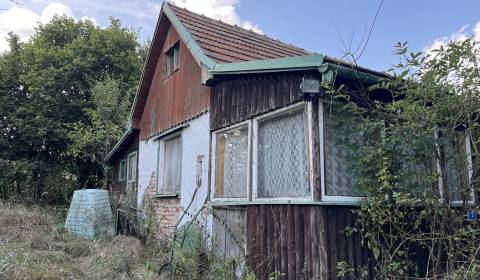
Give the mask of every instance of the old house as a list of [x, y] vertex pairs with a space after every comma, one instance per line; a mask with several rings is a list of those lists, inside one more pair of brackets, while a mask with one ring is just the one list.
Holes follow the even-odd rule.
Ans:
[[159, 235], [170, 234], [176, 226], [197, 216], [205, 220], [206, 216], [198, 213], [204, 206], [208, 197], [209, 183], [210, 115], [210, 99], [211, 87], [204, 85], [210, 77], [210, 72], [217, 64], [243, 61], [269, 59], [305, 55], [309, 53], [304, 50], [269, 38], [251, 31], [202, 16], [174, 6], [165, 2], [162, 7], [131, 113], [127, 131], [110, 153], [107, 160], [113, 167], [112, 189], [120, 196], [120, 212], [142, 211], [145, 200], [152, 206], [159, 222]]
[[[162, 8], [131, 115], [129, 129], [108, 157], [115, 170], [114, 188], [126, 193], [128, 207], [139, 209], [149, 200], [160, 224], [159, 235], [167, 235], [187, 221], [196, 218], [207, 226], [212, 248], [221, 256], [240, 258], [239, 271], [246, 265], [255, 272], [258, 279], [266, 279], [275, 271], [285, 276], [281, 279], [337, 279], [336, 265], [340, 261], [372, 271], [368, 250], [361, 246], [359, 235], [347, 236], [343, 230], [355, 222], [352, 210], [363, 196], [354, 190], [355, 177], [347, 165], [346, 153], [336, 141], [335, 134], [351, 123], [348, 116], [332, 107], [319, 86], [320, 81], [334, 81], [345, 85], [354, 93], [360, 80], [363, 85], [373, 84], [386, 74], [349, 64], [330, 57], [311, 53], [241, 28], [223, 23], [165, 3]], [[334, 119], [348, 120], [333, 126]], [[208, 214], [202, 210], [206, 207], [210, 210]], [[362, 136], [351, 134], [352, 139]]]

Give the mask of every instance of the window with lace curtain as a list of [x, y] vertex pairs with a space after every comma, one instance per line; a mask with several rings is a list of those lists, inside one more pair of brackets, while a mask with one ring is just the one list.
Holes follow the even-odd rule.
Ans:
[[213, 133], [215, 153], [214, 160], [214, 198], [241, 199], [300, 198], [311, 199], [310, 142], [309, 138], [310, 126], [308, 104], [303, 102], [252, 119], [237, 125]]

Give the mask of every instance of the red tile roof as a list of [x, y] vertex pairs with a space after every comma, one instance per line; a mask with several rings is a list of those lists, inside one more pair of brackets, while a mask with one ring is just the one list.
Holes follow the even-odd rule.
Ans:
[[238, 26], [232, 25], [200, 15], [179, 7], [169, 4], [170, 7], [181, 22], [191, 34], [204, 53], [218, 63], [222, 63], [279, 58], [306, 55], [311, 54], [300, 48], [279, 41]]

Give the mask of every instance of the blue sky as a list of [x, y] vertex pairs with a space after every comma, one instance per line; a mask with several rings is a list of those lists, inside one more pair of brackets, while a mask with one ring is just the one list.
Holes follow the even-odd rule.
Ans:
[[[294, 1], [256, 0], [172, 0], [176, 4], [201, 13], [262, 32], [269, 36], [315, 52], [340, 57], [344, 49], [339, 33], [352, 50], [356, 49], [368, 32], [380, 1], [376, 0], [338, 0], [332, 1], [298, 0]], [[421, 50], [429, 48], [451, 38], [456, 39], [476, 34], [480, 39], [480, 1], [467, 0], [445, 1], [424, 0], [420, 1], [401, 1], [385, 0], [377, 20], [367, 47], [358, 62], [363, 66], [379, 70], [385, 70], [398, 61], [393, 54], [393, 45], [399, 41], [408, 41], [413, 50]], [[32, 34], [35, 23], [48, 21], [53, 14], [66, 14], [79, 19], [83, 17], [91, 18], [101, 26], [107, 25], [109, 16], [120, 18], [125, 26], [139, 28], [141, 40], [152, 37], [160, 6], [162, 1], [120, 0], [19, 0], [22, 5], [15, 5], [6, 0], [0, 0], [0, 8], [6, 9], [0, 12], [0, 34], [3, 38], [7, 31], [19, 32], [25, 39]], [[339, 31], [334, 30], [336, 25]]]

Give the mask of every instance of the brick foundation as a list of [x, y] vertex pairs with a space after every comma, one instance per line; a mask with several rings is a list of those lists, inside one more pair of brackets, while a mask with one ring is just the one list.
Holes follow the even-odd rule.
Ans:
[[153, 171], [150, 180], [149, 185], [144, 195], [144, 202], [148, 200], [149, 203], [147, 203], [151, 210], [150, 213], [153, 213], [158, 229], [156, 236], [163, 239], [166, 238], [171, 238], [176, 225], [180, 216], [182, 210], [181, 207], [181, 202], [179, 197], [170, 198], [172, 197], [164, 198], [154, 196], [157, 194], [156, 189], [156, 175]]

